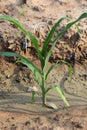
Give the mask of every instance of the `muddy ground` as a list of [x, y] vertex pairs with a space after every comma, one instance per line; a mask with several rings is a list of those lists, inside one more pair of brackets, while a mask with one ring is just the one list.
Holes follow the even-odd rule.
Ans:
[[[31, 94], [27, 92], [28, 88], [34, 86], [38, 87], [32, 74], [31, 71], [22, 65], [18, 64], [15, 64], [15, 58], [0, 57], [0, 130], [81, 130], [87, 130], [87, 19], [86, 19], [79, 22], [78, 24], [82, 33], [78, 33], [78, 32], [75, 26], [68, 30], [58, 42], [51, 56], [50, 61], [48, 67], [54, 62], [58, 60], [65, 60], [71, 63], [72, 57], [73, 52], [75, 52], [76, 57], [75, 61], [74, 72], [71, 82], [70, 80], [68, 67], [64, 64], [62, 67], [58, 67], [53, 70], [49, 76], [47, 83], [47, 85], [51, 85], [56, 84], [60, 85], [64, 91], [66, 97], [71, 106], [67, 108], [55, 90], [50, 91], [47, 96], [47, 101], [52, 102], [56, 104], [58, 108], [56, 111], [45, 107], [41, 104], [41, 94], [38, 96], [36, 96], [36, 102], [32, 104], [31, 98]], [[11, 16], [21, 22], [25, 28], [36, 36], [39, 41], [39, 46], [42, 48], [43, 42], [53, 25], [62, 17], [67, 16], [71, 18], [71, 21], [75, 19], [80, 16], [83, 12], [87, 12], [87, 0], [39, 0], [28, 0], [27, 5], [17, 6], [15, 5], [15, 1], [10, 0], [4, 1], [6, 0], [0, 0], [0, 15], [7, 15]], [[38, 58], [34, 49], [31, 42], [29, 42], [26, 54], [23, 48], [24, 35], [13, 25], [6, 21], [0, 20], [0, 51], [10, 51], [19, 53], [25, 56], [33, 61], [36, 65], [40, 66]], [[54, 36], [64, 27], [68, 20], [65, 20], [59, 27]]]

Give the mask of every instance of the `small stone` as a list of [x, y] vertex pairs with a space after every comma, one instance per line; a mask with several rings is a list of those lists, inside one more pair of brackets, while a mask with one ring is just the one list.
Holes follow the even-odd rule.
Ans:
[[35, 11], [40, 11], [39, 7], [38, 6], [34, 6], [32, 9]]
[[9, 11], [10, 10], [6, 9], [3, 11], [5, 14], [9, 14]]
[[48, 21], [49, 26], [50, 25], [53, 25], [53, 23], [51, 19], [50, 21]]
[[7, 75], [6, 76], [7, 79], [11, 77], [10, 76], [9, 74]]
[[7, 48], [13, 50], [11, 49], [15, 48], [16, 45], [14, 44], [9, 44], [11, 45]]
[[58, 109], [56, 105], [54, 103], [50, 102], [51, 103], [46, 103], [46, 107], [57, 110]]
[[20, 83], [19, 82], [22, 80], [20, 78], [16, 78], [16, 82]]
[[38, 92], [38, 89], [34, 86], [32, 87], [30, 86], [27, 91], [27, 92], [31, 93], [32, 92]]

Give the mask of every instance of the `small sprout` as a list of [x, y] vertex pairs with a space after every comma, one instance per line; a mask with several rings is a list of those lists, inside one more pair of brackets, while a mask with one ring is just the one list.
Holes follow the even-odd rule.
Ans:
[[31, 99], [34, 103], [35, 99], [35, 94], [37, 93], [38, 95], [38, 90], [34, 85], [33, 87], [29, 87], [27, 91], [27, 92], [32, 93], [32, 95]]
[[[42, 101], [43, 105], [46, 105], [46, 95], [49, 90], [50, 92], [50, 87], [47, 88], [47, 84], [46, 83], [48, 76], [50, 73], [58, 64], [52, 64], [47, 70], [48, 63], [50, 59], [50, 57], [57, 42], [71, 26], [76, 25], [76, 23], [82, 19], [87, 18], [87, 12], [86, 12], [79, 16], [76, 20], [75, 20], [67, 24], [66, 25], [61, 31], [57, 33], [55, 38], [52, 40], [53, 37], [55, 33], [57, 28], [59, 27], [61, 22], [66, 19], [70, 19], [67, 17], [63, 17], [58, 20], [55, 24], [50, 31], [43, 44], [42, 48], [39, 47], [39, 43], [36, 37], [29, 32], [25, 29], [23, 27], [20, 22], [6, 15], [2, 16], [0, 16], [0, 19], [2, 19], [6, 20], [15, 25], [23, 32], [26, 37], [22, 38], [24, 39], [23, 46], [23, 48], [26, 54], [28, 45], [28, 42], [26, 38], [27, 37], [29, 38], [32, 43], [37, 53], [40, 63], [41, 66], [40, 67], [35, 65], [32, 61], [25, 57], [19, 54], [11, 52], [0, 52], [0, 55], [5, 56], [9, 56], [13, 57], [14, 56], [19, 58], [21, 59], [16, 62], [17, 63], [19, 62], [25, 65], [31, 70], [35, 77], [36, 81], [40, 87], [42, 96]], [[68, 107], [69, 105], [68, 101], [67, 101], [64, 93], [60, 86], [57, 83], [56, 88], [54, 84], [54, 86], [56, 90], [61, 97], [64, 102]], [[37, 92], [38, 95], [38, 91], [36, 87], [29, 87], [28, 92], [31, 92], [32, 94], [32, 101], [34, 101], [34, 97]], [[71, 65], [66, 63], [66, 61], [63, 61], [62, 64], [65, 64], [70, 65], [70, 78], [72, 73]], [[72, 56], [72, 61], [73, 59], [75, 63], [75, 53], [73, 53]], [[50, 104], [51, 107], [55, 109], [57, 107], [52, 104]], [[78, 34], [77, 33], [77, 38], [75, 42], [72, 43], [74, 43], [79, 40]], [[49, 50], [48, 49], [49, 46], [51, 41], [53, 41], [52, 42], [51, 46]], [[60, 2], [63, 2], [63, 0], [60, 0]], [[20, 5], [21, 4], [20, 1], [22, 0], [19, 0]], [[26, 0], [25, 1], [26, 3]]]
[[38, 92], [38, 88], [37, 90], [36, 86], [30, 87], [32, 86], [30, 86], [27, 91], [27, 92], [31, 93], [34, 92]]

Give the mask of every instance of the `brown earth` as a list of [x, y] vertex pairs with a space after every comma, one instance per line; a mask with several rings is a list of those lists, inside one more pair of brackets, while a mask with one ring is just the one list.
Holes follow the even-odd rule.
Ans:
[[[0, 57], [0, 130], [81, 130], [87, 130], [87, 19], [86, 19], [79, 22], [79, 26], [81, 30], [81, 34], [79, 34], [74, 26], [66, 32], [63, 36], [58, 42], [52, 54], [48, 67], [54, 62], [61, 59], [71, 62], [73, 51], [76, 55], [75, 64], [75, 72], [73, 76], [72, 81], [70, 82], [68, 66], [64, 65], [61, 67], [55, 68], [51, 73], [47, 82], [48, 85], [59, 84], [65, 92], [65, 95], [69, 102], [71, 106], [70, 108], [65, 107], [64, 103], [54, 90], [50, 91], [47, 96], [47, 101], [52, 102], [56, 104], [58, 108], [56, 111], [42, 106], [41, 101], [41, 95], [36, 96], [36, 102], [34, 103], [31, 102], [31, 94], [27, 93], [27, 89], [34, 86], [38, 87], [32, 74], [25, 66], [19, 65], [14, 64], [15, 58]], [[73, 20], [79, 16], [84, 12], [87, 12], [87, 0], [71, 0], [73, 1], [67, 0], [31, 0], [33, 1], [28, 0], [27, 5], [20, 6], [16, 6], [14, 1], [10, 0], [0, 0], [0, 15], [4, 14], [11, 16], [21, 22], [25, 28], [35, 35], [36, 35], [41, 47], [42, 47], [43, 42], [50, 30], [54, 23], [59, 19], [64, 16], [68, 16]], [[13, 25], [5, 21], [0, 20], [0, 51], [10, 51], [19, 53], [31, 59], [35, 64], [39, 66], [38, 58], [34, 49], [31, 42], [29, 42], [26, 54], [24, 53], [23, 46], [24, 37], [22, 33]], [[64, 27], [68, 20], [65, 20], [59, 27], [54, 36]]]

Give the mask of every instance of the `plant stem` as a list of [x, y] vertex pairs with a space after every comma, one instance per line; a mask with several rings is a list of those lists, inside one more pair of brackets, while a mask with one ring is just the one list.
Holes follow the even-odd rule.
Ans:
[[32, 92], [32, 102], [36, 101], [35, 100], [35, 92]]
[[42, 102], [44, 106], [46, 103], [46, 97], [45, 88], [45, 84], [44, 75], [42, 78], [42, 87], [41, 85], [42, 93]]
[[46, 95], [44, 91], [42, 94], [42, 102], [44, 106], [46, 103]]

